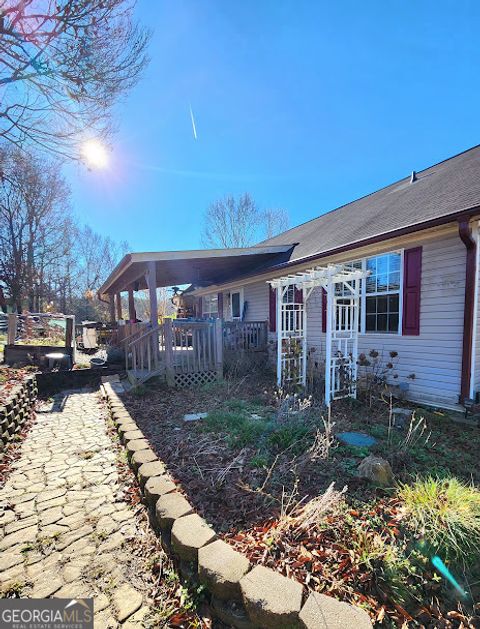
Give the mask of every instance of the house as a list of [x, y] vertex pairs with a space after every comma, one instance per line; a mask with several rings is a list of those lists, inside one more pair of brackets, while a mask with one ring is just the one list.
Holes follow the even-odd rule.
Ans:
[[[248, 321], [268, 320], [272, 340], [278, 337], [279, 310], [276, 291], [270, 283], [277, 278], [304, 277], [314, 269], [345, 268], [358, 271], [358, 332], [355, 348], [364, 353], [374, 349], [387, 356], [392, 351], [398, 352], [398, 374], [402, 381], [415, 374], [409, 382], [409, 399], [445, 407], [457, 407], [466, 400], [475, 399], [480, 391], [479, 267], [480, 173], [480, 146], [477, 146], [330, 212], [250, 248], [244, 249], [131, 255], [123, 260], [100, 290], [112, 299], [115, 291], [147, 287], [148, 264], [157, 286], [192, 282], [199, 316]], [[327, 343], [326, 292], [318, 285], [310, 289], [309, 299], [304, 301], [306, 346], [324, 354]], [[300, 287], [295, 279], [285, 294], [292, 304], [300, 304], [303, 299], [294, 292]], [[335, 294], [341, 304], [340, 281]]]

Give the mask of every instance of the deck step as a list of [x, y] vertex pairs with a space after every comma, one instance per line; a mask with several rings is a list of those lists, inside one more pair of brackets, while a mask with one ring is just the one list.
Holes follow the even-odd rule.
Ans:
[[137, 386], [146, 382], [150, 379], [157, 376], [163, 376], [165, 373], [165, 368], [163, 365], [155, 369], [150, 370], [146, 369], [127, 370], [127, 376], [129, 380], [133, 386]]

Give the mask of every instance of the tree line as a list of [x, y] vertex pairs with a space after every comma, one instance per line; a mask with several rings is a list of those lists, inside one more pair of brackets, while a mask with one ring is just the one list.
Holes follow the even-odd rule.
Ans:
[[20, 312], [25, 309], [31, 312], [53, 311], [75, 314], [82, 318], [99, 317], [104, 309], [95, 299], [95, 291], [101, 284], [127, 248], [126, 243], [118, 244], [77, 221], [70, 203], [68, 186], [61, 173], [61, 166], [58, 162], [25, 152], [15, 147], [0, 147], [2, 170], [0, 177], [0, 283], [14, 311]]

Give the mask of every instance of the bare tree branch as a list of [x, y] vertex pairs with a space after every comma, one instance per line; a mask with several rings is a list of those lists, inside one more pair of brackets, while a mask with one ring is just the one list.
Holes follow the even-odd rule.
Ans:
[[150, 33], [133, 22], [133, 0], [68, 0], [61, 2], [54, 0], [0, 0], [0, 137], [17, 146], [35, 146], [64, 157], [79, 159], [82, 142], [94, 136], [105, 140], [111, 131], [110, 122], [110, 110], [117, 100], [137, 83], [141, 71], [147, 62], [146, 51]]
[[272, 237], [288, 228], [288, 215], [286, 211], [281, 209], [271, 209], [261, 212], [252, 198], [247, 192], [236, 199], [232, 196], [227, 196], [211, 204], [206, 211], [202, 236], [202, 243], [205, 247], [220, 248], [247, 247], [263, 239]]

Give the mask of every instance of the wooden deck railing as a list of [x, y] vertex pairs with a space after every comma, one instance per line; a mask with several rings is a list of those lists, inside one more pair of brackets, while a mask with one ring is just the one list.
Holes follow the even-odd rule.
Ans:
[[136, 338], [146, 333], [151, 328], [151, 324], [146, 322], [140, 322], [130, 323], [128, 322], [123, 325], [119, 325], [113, 332], [111, 342], [114, 345], [122, 347], [126, 347], [126, 343], [131, 343]]
[[162, 325], [149, 329], [141, 335], [138, 331], [130, 337], [130, 339], [125, 346], [125, 352], [126, 370], [133, 372], [138, 378], [144, 371], [145, 373], [156, 371], [160, 368], [161, 356], [160, 351], [161, 341], [163, 345], [163, 332]]
[[267, 349], [268, 335], [268, 327], [266, 321], [250, 321], [246, 322], [240, 321], [235, 321], [229, 322], [225, 321], [223, 324], [223, 341], [224, 349], [228, 351], [264, 351]]
[[178, 386], [205, 383], [223, 377], [223, 350], [230, 352], [252, 352], [267, 350], [268, 329], [265, 321], [245, 322], [225, 322], [219, 319], [215, 320], [195, 321], [165, 319], [164, 323], [143, 333], [136, 332], [127, 339], [125, 347], [126, 369], [139, 379], [147, 377], [148, 373], [164, 373], [168, 384]]

